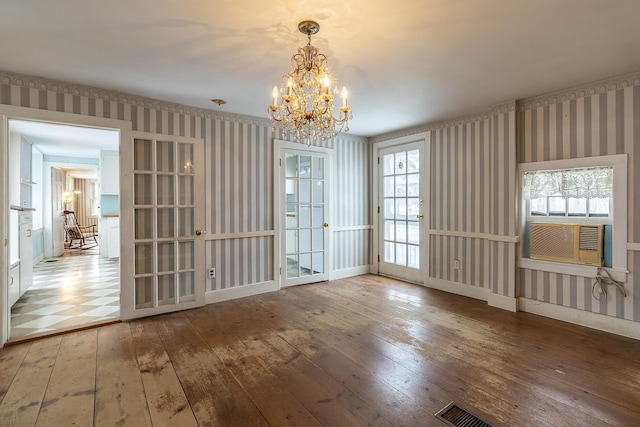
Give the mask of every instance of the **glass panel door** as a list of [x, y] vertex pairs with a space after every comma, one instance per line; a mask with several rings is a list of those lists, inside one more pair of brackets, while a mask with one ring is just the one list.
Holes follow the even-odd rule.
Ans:
[[326, 248], [328, 239], [327, 194], [327, 154], [287, 150], [282, 155], [281, 191], [284, 213], [282, 266], [283, 282], [284, 286], [328, 280], [328, 259]]
[[424, 202], [422, 185], [424, 168], [421, 164], [421, 148], [419, 142], [395, 147], [388, 148], [380, 151], [380, 165], [379, 169], [380, 183], [379, 193], [380, 197], [380, 243], [379, 252], [380, 256], [379, 269], [380, 273], [394, 276], [414, 281], [422, 281], [421, 274], [424, 256], [422, 249], [422, 221], [425, 216], [427, 206]]
[[133, 218], [132, 225], [132, 284], [129, 316], [137, 317], [193, 307], [204, 303], [204, 245], [203, 231], [196, 228], [204, 219], [202, 150], [202, 141], [161, 137], [164, 139], [144, 138], [133, 138], [131, 185], [132, 190], [125, 193], [131, 194]]

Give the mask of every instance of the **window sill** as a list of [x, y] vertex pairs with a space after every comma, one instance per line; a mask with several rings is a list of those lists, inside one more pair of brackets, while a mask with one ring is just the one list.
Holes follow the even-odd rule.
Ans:
[[[594, 266], [582, 265], [549, 261], [538, 260], [527, 258], [518, 258], [518, 267], [528, 269], [583, 277], [595, 279], [598, 267]], [[628, 271], [614, 268], [606, 267], [616, 281], [626, 283]]]

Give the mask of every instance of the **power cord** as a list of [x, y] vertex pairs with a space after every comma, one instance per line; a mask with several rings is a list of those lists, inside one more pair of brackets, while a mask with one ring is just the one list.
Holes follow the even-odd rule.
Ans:
[[[592, 294], [595, 299], [602, 302], [607, 301], [608, 296], [607, 291], [606, 285], [612, 284], [618, 288], [624, 297], [628, 296], [627, 295], [626, 290], [622, 284], [614, 279], [611, 274], [606, 268], [602, 267], [597, 267], [596, 279], [592, 288]], [[604, 271], [608, 277], [603, 276], [600, 272]]]

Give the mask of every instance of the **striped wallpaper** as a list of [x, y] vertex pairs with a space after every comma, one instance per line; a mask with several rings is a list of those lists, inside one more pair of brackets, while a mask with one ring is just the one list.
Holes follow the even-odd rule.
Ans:
[[[581, 87], [562, 93], [522, 101], [518, 107], [519, 133], [519, 162], [529, 162], [588, 157], [627, 153], [628, 157], [628, 242], [640, 242], [640, 166], [640, 76], [633, 74]], [[640, 281], [635, 273], [640, 270], [640, 252], [631, 250], [626, 253], [629, 273], [625, 285], [628, 295], [625, 299], [611, 288], [609, 302], [599, 302], [590, 294], [594, 279], [525, 269], [519, 271], [519, 294], [526, 298], [640, 322]]]
[[[206, 173], [206, 204], [207, 208], [206, 229], [209, 234], [222, 234], [273, 230], [273, 138], [289, 140], [286, 135], [274, 134], [269, 119], [227, 113], [175, 104], [107, 90], [0, 71], [0, 104], [131, 121], [134, 130], [161, 134], [200, 138], [205, 139]], [[349, 231], [349, 227], [370, 224], [370, 148], [365, 138], [347, 134], [341, 134], [332, 140], [324, 141], [321, 145], [335, 150], [334, 157], [336, 161], [333, 195], [335, 209], [332, 222], [341, 229], [334, 233], [333, 261], [335, 268], [367, 267], [371, 261], [370, 230]], [[207, 290], [211, 291], [273, 280], [273, 236], [208, 240], [206, 252], [206, 265], [216, 267], [216, 278], [207, 282]]]
[[[493, 236], [515, 237], [517, 231], [516, 216], [516, 197], [515, 102], [495, 107], [489, 112], [452, 123], [443, 124], [434, 128], [431, 146], [431, 200], [430, 277], [487, 289], [499, 295], [515, 297], [515, 243], [491, 240]], [[461, 269], [455, 270], [453, 266], [455, 258], [461, 261]]]

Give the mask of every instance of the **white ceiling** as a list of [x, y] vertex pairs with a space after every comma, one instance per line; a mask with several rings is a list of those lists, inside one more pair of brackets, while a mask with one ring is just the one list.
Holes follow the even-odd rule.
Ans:
[[[329, 58], [329, 66], [349, 90], [354, 117], [350, 131], [356, 135], [370, 136], [429, 122], [454, 118], [483, 110], [497, 103], [530, 97], [640, 70], [640, 0], [413, 0], [391, 1], [369, 0], [244, 0], [114, 0], [98, 2], [70, 0], [2, 0], [0, 7], [0, 69], [88, 85], [195, 106], [264, 117], [272, 89], [288, 69], [291, 54], [306, 43], [306, 37], [298, 32], [297, 23], [305, 18], [318, 21], [322, 29], [311, 41]], [[220, 107], [211, 104], [210, 98], [223, 98], [229, 103]]]

